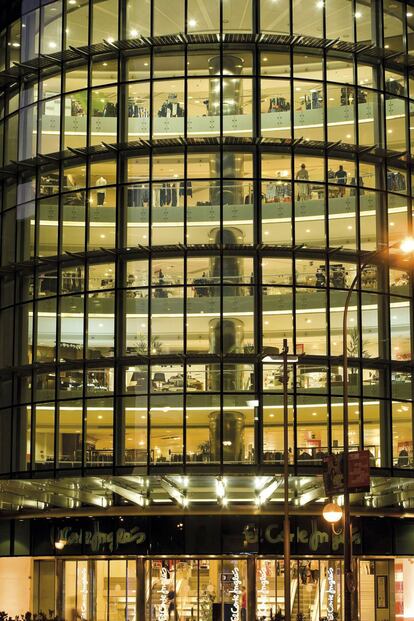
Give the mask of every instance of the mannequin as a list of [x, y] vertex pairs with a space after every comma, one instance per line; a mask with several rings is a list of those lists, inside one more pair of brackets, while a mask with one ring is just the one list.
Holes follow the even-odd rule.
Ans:
[[105, 202], [106, 195], [106, 191], [105, 186], [107, 185], [107, 181], [102, 175], [96, 182], [96, 186], [98, 187], [97, 194], [97, 205], [99, 206], [103, 206]]

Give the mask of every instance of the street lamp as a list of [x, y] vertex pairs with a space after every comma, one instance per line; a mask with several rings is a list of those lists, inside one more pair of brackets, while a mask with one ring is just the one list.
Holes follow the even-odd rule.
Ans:
[[409, 254], [414, 252], [414, 238], [409, 237], [390, 246], [368, 253], [357, 271], [348, 291], [344, 306], [342, 339], [343, 353], [343, 464], [344, 486], [344, 569], [345, 584], [344, 605], [344, 621], [351, 621], [352, 617], [352, 593], [354, 590], [354, 577], [352, 567], [352, 538], [350, 514], [350, 496], [348, 488], [348, 455], [349, 451], [348, 432], [348, 423], [349, 419], [348, 410], [348, 358], [347, 343], [348, 321], [348, 313], [352, 294], [363, 271], [370, 263], [374, 259], [389, 251], [390, 249], [398, 246], [401, 254]]
[[290, 621], [291, 612], [290, 569], [290, 530], [289, 507], [289, 489], [288, 485], [289, 475], [289, 457], [288, 446], [289, 442], [288, 425], [288, 381], [289, 377], [288, 364], [295, 364], [301, 359], [297, 356], [293, 355], [288, 355], [289, 349], [287, 339], [283, 339], [283, 347], [280, 354], [270, 355], [265, 355], [262, 359], [263, 362], [277, 362], [282, 363], [283, 367], [282, 375], [283, 397], [283, 426], [284, 448], [284, 458], [283, 462], [284, 466], [284, 527], [283, 531], [284, 553], [284, 591], [285, 613], [285, 621]]
[[341, 508], [338, 504], [331, 502], [326, 505], [323, 509], [323, 517], [328, 523], [332, 524], [336, 524], [342, 517], [343, 513]]

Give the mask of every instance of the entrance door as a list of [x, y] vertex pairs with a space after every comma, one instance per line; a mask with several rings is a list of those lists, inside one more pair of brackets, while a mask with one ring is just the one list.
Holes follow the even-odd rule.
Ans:
[[[342, 617], [342, 607], [343, 603], [342, 592], [343, 588], [342, 565], [340, 560], [307, 559], [292, 560], [290, 572], [291, 580], [291, 618], [300, 621], [320, 621], [332, 618], [340, 621]], [[258, 559], [256, 565], [256, 618], [262, 621], [282, 621], [285, 614], [284, 597], [284, 560]]]
[[154, 621], [247, 621], [248, 604], [247, 587], [247, 559], [156, 559], [146, 562], [146, 601], [147, 619]]
[[360, 621], [393, 621], [395, 618], [395, 590], [394, 567], [394, 560], [359, 560], [359, 599]]
[[67, 560], [63, 562], [62, 603], [63, 618], [67, 621], [77, 621], [81, 620], [94, 621], [136, 621], [136, 598], [137, 582], [136, 561], [120, 559], [108, 560]]

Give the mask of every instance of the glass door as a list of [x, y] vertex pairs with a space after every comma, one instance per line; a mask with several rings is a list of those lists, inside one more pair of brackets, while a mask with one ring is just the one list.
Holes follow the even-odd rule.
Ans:
[[[412, 593], [412, 583], [410, 579], [407, 584], [406, 579], [410, 572], [401, 570], [405, 561], [389, 559], [367, 559], [359, 561], [359, 599], [360, 621], [390, 621], [395, 618], [404, 617], [405, 619], [411, 618], [410, 593]], [[404, 584], [406, 584], [406, 602], [410, 602], [404, 610]]]
[[156, 559], [146, 562], [146, 608], [150, 621], [246, 621], [248, 605], [247, 586], [247, 559]]

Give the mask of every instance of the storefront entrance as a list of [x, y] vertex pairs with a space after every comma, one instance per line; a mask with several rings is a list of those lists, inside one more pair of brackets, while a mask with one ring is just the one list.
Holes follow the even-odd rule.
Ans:
[[[284, 564], [281, 558], [240, 557], [95, 559], [91, 558], [75, 559], [33, 560], [33, 612], [52, 612], [67, 621], [197, 621], [282, 621], [284, 614]], [[358, 564], [358, 590], [356, 596], [361, 621], [390, 621], [413, 618], [414, 602], [412, 583], [414, 572], [414, 559], [359, 559]], [[340, 621], [343, 617], [343, 567], [341, 559], [299, 558], [291, 561], [291, 615], [293, 621]]]

